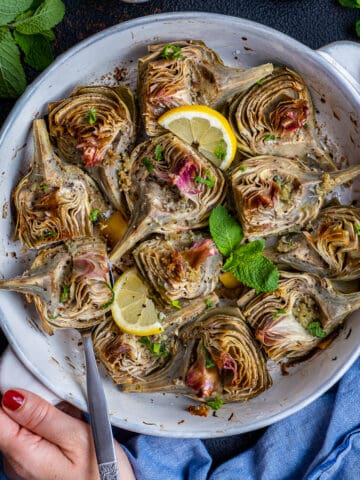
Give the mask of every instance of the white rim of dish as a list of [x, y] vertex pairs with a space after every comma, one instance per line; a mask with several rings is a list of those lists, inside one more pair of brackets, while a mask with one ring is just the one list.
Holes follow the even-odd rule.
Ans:
[[[309, 61], [323, 66], [326, 70], [330, 69], [338, 84], [352, 95], [355, 103], [360, 105], [360, 96], [356, 90], [331, 64], [314, 50], [288, 36], [274, 29], [252, 21], [232, 16], [205, 12], [176, 12], [159, 14], [136, 18], [108, 28], [80, 42], [56, 58], [56, 60], [29, 85], [22, 96], [18, 99], [0, 131], [0, 145], [4, 142], [7, 132], [14, 120], [19, 114], [34, 90], [40, 88], [43, 81], [47, 75], [71, 57], [102, 39], [111, 35], [115, 32], [124, 31], [148, 24], [167, 22], [175, 22], [179, 20], [195, 20], [205, 24], [216, 21], [223, 23], [237, 23], [250, 29], [255, 33], [262, 35], [276, 36], [281, 40], [291, 43], [293, 48], [307, 54]], [[226, 430], [219, 433], [206, 429], [196, 432], [196, 438], [221, 437], [244, 433], [266, 427], [291, 415], [313, 402], [334, 385], [347, 371], [360, 355], [360, 346], [347, 356], [331, 378], [319, 385], [316, 391], [304, 399], [276, 414], [272, 415], [248, 425], [227, 426]], [[84, 406], [67, 393], [62, 392], [40, 373], [23, 352], [21, 345], [13, 335], [6, 321], [0, 315], [1, 326], [13, 350], [26, 367], [47, 387], [61, 398], [81, 408]], [[152, 433], [144, 425], [137, 423], [120, 421], [117, 417], [110, 416], [110, 420], [115, 426], [139, 433], [170, 437], [193, 438], [194, 434], [190, 432], [170, 432], [159, 429]]]

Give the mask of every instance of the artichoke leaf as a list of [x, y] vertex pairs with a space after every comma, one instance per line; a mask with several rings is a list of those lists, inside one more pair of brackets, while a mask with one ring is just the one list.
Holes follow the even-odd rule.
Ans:
[[353, 179], [360, 174], [360, 164], [344, 170], [325, 173], [311, 170], [304, 163], [289, 158], [265, 155], [245, 160], [232, 171], [231, 180], [234, 201], [238, 217], [242, 225], [245, 238], [265, 237], [299, 229], [317, 217], [327, 194], [331, 192], [337, 187]]
[[41, 250], [35, 259], [30, 269], [21, 276], [11, 279], [0, 280], [0, 289], [10, 290], [26, 294], [34, 303], [38, 311], [44, 329], [48, 334], [53, 334], [53, 328], [88, 328], [101, 322], [105, 313], [111, 308], [113, 294], [110, 286], [109, 269], [105, 243], [97, 238], [86, 237], [73, 241], [69, 241], [64, 244]]
[[[131, 165], [129, 173], [130, 190], [126, 193], [127, 202], [132, 213], [127, 231], [111, 252], [110, 261], [117, 261], [125, 253], [135, 246], [135, 244], [153, 233], [160, 233], [165, 234], [199, 228], [207, 225], [211, 210], [224, 199], [226, 192], [225, 178], [222, 172], [192, 147], [171, 134], [166, 134], [141, 144], [131, 153]], [[196, 181], [199, 176], [211, 178], [214, 184], [210, 187]], [[160, 145], [162, 160], [157, 159]]]
[[[337, 290], [331, 280], [321, 278], [316, 275], [308, 273], [301, 273], [281, 272], [278, 290], [273, 292], [256, 295], [247, 302], [240, 298], [238, 302], [241, 306], [245, 319], [253, 329], [257, 340], [261, 343], [267, 354], [273, 361], [280, 361], [285, 358], [300, 358], [305, 356], [319, 344], [323, 338], [333, 332], [345, 319], [348, 315], [360, 307], [360, 292], [344, 293]], [[314, 336], [311, 332], [311, 325], [318, 325], [321, 336]]]
[[236, 91], [247, 89], [259, 80], [272, 72], [273, 68], [272, 64], [266, 64], [245, 70], [237, 68], [225, 66], [219, 56], [201, 41], [172, 41], [171, 46], [179, 49], [179, 54], [164, 59], [164, 47], [166, 50], [167, 44], [150, 45], [148, 48], [150, 53], [138, 60], [138, 93], [141, 117], [143, 118], [147, 135], [155, 136], [165, 132], [157, 122], [157, 119], [169, 109], [185, 105], [202, 104], [216, 108], [220, 106], [226, 98], [230, 96]]
[[90, 213], [94, 208], [103, 213], [107, 210], [107, 206], [97, 187], [91, 178], [78, 167], [71, 165], [63, 164], [54, 152], [50, 143], [44, 120], [35, 120], [33, 124], [34, 140], [34, 156], [30, 171], [19, 183], [13, 193], [13, 197], [17, 213], [16, 236], [29, 248], [37, 248], [50, 245], [56, 242], [80, 238], [86, 236], [91, 236], [95, 233], [93, 225], [90, 219]]

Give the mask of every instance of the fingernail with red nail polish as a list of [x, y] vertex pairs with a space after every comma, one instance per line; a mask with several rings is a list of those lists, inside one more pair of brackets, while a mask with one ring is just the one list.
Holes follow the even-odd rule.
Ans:
[[2, 405], [6, 408], [13, 411], [17, 410], [23, 403], [25, 399], [23, 395], [19, 392], [15, 390], [10, 389], [4, 393], [2, 400]]

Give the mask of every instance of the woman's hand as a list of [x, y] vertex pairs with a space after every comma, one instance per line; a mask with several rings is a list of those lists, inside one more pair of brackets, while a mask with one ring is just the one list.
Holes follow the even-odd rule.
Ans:
[[[26, 390], [7, 390], [3, 396], [0, 411], [0, 451], [3, 452], [5, 473], [13, 480], [72, 480], [76, 479], [97, 480], [99, 476], [91, 430], [88, 424], [61, 411], [38, 396]], [[119, 466], [121, 480], [131, 480], [135, 479], [129, 460], [120, 446], [115, 441], [115, 450]]]

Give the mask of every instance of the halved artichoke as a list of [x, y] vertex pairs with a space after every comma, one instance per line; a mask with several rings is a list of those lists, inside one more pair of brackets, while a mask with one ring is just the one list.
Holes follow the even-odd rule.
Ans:
[[351, 180], [360, 174], [360, 164], [344, 170], [327, 173], [314, 172], [301, 162], [289, 158], [264, 155], [245, 160], [231, 173], [231, 181], [236, 210], [246, 238], [263, 237], [299, 229], [317, 216], [324, 202], [325, 196], [337, 187]]
[[93, 180], [77, 166], [63, 164], [52, 149], [44, 120], [34, 120], [33, 124], [34, 142], [34, 156], [30, 171], [19, 183], [12, 194], [17, 213], [16, 236], [29, 248], [37, 248], [59, 242], [94, 235], [94, 228], [90, 216], [92, 209], [104, 213], [107, 209], [107, 205]]
[[[103, 364], [111, 377], [116, 384], [130, 384], [140, 381], [154, 370], [164, 365], [167, 361], [170, 354], [170, 345], [179, 327], [202, 313], [208, 308], [204, 297], [188, 303], [180, 310], [163, 312], [163, 317], [162, 324], [165, 330], [163, 334], [150, 336], [148, 339], [150, 343], [157, 343], [164, 346], [163, 354], [159, 353], [154, 355], [142, 341], [142, 337], [139, 337], [125, 333], [120, 330], [112, 319], [107, 320], [97, 326], [93, 333], [93, 344], [96, 355]], [[215, 294], [210, 294], [208, 298], [215, 306], [219, 300]]]
[[[281, 272], [278, 289], [273, 292], [259, 294], [249, 300], [245, 297], [240, 299], [238, 303], [242, 310], [246, 320], [254, 330], [256, 339], [262, 344], [268, 356], [275, 361], [279, 361], [285, 358], [296, 358], [303, 357], [319, 344], [321, 340], [335, 330], [338, 325], [342, 323], [347, 316], [360, 307], [360, 292], [350, 293], [344, 293], [337, 291], [331, 281], [308, 273], [299, 273]], [[318, 336], [314, 335], [314, 331], [318, 331]]]
[[215, 289], [222, 264], [222, 258], [212, 240], [199, 235], [185, 233], [171, 238], [156, 238], [143, 242], [133, 251], [133, 255], [140, 271], [145, 278], [167, 303], [179, 299], [191, 299], [208, 294]]
[[21, 276], [11, 279], [0, 280], [0, 289], [11, 290], [26, 294], [29, 301], [33, 301], [38, 311], [43, 328], [49, 334], [53, 334], [53, 327], [60, 328], [86, 328], [97, 324], [101, 322], [105, 313], [110, 309], [113, 298], [113, 293], [110, 286], [109, 269], [105, 243], [98, 239], [87, 237], [49, 248], [41, 250], [35, 259], [30, 269]]
[[75, 163], [85, 168], [96, 181], [113, 206], [119, 210], [123, 210], [123, 203], [119, 186], [119, 171], [122, 167], [122, 162], [135, 139], [136, 130], [135, 126], [136, 112], [133, 94], [129, 88], [118, 86], [114, 87], [102, 86], [86, 86], [76, 88], [69, 97], [57, 102], [53, 102], [48, 105], [50, 135], [61, 153], [68, 162]]
[[286, 67], [276, 67], [272, 73], [247, 90], [236, 93], [231, 99], [225, 110], [238, 142], [238, 147], [245, 156], [270, 155], [293, 157], [297, 156], [303, 159], [308, 155], [308, 161], [317, 164], [324, 170], [335, 169], [335, 165], [328, 155], [320, 149], [316, 135], [316, 128], [314, 110], [309, 91], [300, 75]]
[[254, 339], [239, 310], [230, 307], [212, 309], [208, 312], [183, 326], [173, 341], [171, 353], [167, 362], [162, 366], [137, 382], [130, 385], [125, 385], [123, 390], [141, 392], [158, 391], [188, 394], [200, 400], [206, 400], [214, 396], [221, 396], [224, 402], [247, 400], [259, 394], [271, 386], [272, 380], [267, 370], [265, 357]]
[[246, 70], [225, 66], [219, 56], [201, 41], [176, 41], [170, 44], [149, 45], [148, 49], [150, 53], [144, 57], [139, 59], [138, 66], [138, 94], [140, 106], [140, 110], [145, 126], [146, 133], [150, 136], [160, 135], [164, 131], [157, 121], [161, 114], [172, 108], [184, 105], [203, 104], [215, 107], [222, 103], [226, 97], [232, 95], [235, 91], [244, 90], [272, 72], [273, 68], [272, 64], [262, 65]]
[[330, 206], [321, 210], [319, 215], [304, 231], [287, 235], [280, 238], [275, 246], [266, 250], [265, 255], [281, 265], [338, 280], [352, 280], [360, 277], [360, 259], [359, 236], [358, 231], [360, 227], [360, 209], [355, 207], [341, 206]]
[[206, 225], [212, 209], [223, 200], [226, 192], [224, 174], [192, 147], [171, 134], [166, 134], [140, 144], [131, 155], [131, 168], [129, 174], [130, 189], [126, 194], [130, 210], [132, 214], [127, 232], [114, 248], [110, 255], [111, 261], [116, 261], [139, 241], [144, 239], [152, 233], [167, 233], [184, 231], [201, 227]]

